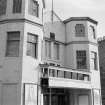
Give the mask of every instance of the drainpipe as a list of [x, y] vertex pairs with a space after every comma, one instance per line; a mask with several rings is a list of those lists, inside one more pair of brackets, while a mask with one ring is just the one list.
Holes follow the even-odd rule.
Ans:
[[51, 105], [51, 87], [50, 89], [50, 105]]

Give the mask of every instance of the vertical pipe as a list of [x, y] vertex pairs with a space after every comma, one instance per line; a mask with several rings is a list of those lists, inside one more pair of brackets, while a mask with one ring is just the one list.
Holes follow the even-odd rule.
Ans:
[[39, 83], [37, 86], [37, 105], [39, 105]]
[[49, 67], [48, 69], [48, 79], [49, 77]]
[[52, 12], [53, 10], [53, 0], [52, 1]]
[[53, 0], [52, 1], [52, 25], [53, 23], [53, 8], [54, 10], [53, 5]]
[[91, 101], [92, 105], [94, 105], [94, 93], [92, 88], [91, 90]]
[[51, 105], [51, 87], [50, 90], [50, 101], [49, 105]]

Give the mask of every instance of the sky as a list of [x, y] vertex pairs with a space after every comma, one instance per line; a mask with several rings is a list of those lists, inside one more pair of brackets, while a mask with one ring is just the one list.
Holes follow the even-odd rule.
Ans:
[[98, 20], [97, 31], [97, 36], [100, 37], [105, 36], [105, 0], [53, 0], [54, 4], [54, 10], [60, 18], [64, 20], [65, 19], [69, 18], [70, 17], [89, 17], [96, 20], [97, 22]]

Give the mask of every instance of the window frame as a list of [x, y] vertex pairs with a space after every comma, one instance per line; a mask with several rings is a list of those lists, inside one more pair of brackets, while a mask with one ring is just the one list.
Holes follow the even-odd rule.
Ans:
[[[3, 1], [5, 0], [2, 0], [0, 4], [1, 8], [0, 9], [2, 8], [2, 11], [0, 12], [0, 16], [5, 15], [6, 15], [7, 5], [7, 0]], [[4, 5], [1, 3], [5, 3]], [[3, 6], [5, 5], [5, 7]]]
[[[38, 18], [39, 17], [39, 4], [38, 4], [38, 1], [35, 0], [31, 0], [29, 1], [28, 11], [30, 15], [35, 16]], [[35, 8], [36, 5], [36, 8]], [[33, 5], [35, 5], [33, 6]], [[36, 9], [38, 9], [36, 10]], [[34, 7], [34, 8], [33, 8]]]
[[[26, 51], [26, 55], [32, 57], [36, 59], [38, 58], [38, 35], [35, 34], [32, 34], [32, 33], [27, 33], [27, 51]], [[34, 49], [36, 50], [34, 51], [34, 56], [30, 54], [28, 51], [28, 44], [34, 45]], [[34, 39], [36, 37], [36, 42], [33, 42], [28, 40], [29, 34], [30, 36], [34, 36]], [[29, 54], [28, 54], [29, 53]]]
[[60, 60], [60, 44], [56, 42], [54, 42], [54, 54], [55, 52], [55, 45], [58, 45], [56, 46], [57, 48], [56, 56], [57, 54], [56, 58], [54, 55], [54, 60]]
[[[5, 56], [8, 57], [19, 57], [19, 53], [20, 45], [20, 31], [11, 31], [7, 32], [7, 38], [6, 51]], [[8, 50], [10, 46], [9, 45], [10, 42], [18, 42], [18, 55], [9, 55], [9, 50]], [[11, 36], [11, 33], [19, 33], [19, 39], [9, 39], [9, 33]]]
[[[76, 24], [75, 27], [75, 36], [78, 37], [85, 37], [85, 28], [84, 24]], [[81, 31], [82, 29], [82, 33]]]
[[97, 56], [97, 52], [93, 51], [91, 51], [91, 54], [94, 54], [94, 59], [92, 56], [91, 58], [94, 64], [94, 70], [98, 70], [98, 65]]
[[95, 40], [96, 38], [96, 32], [94, 26], [90, 25], [90, 27], [92, 31], [92, 36]]
[[14, 14], [17, 13], [21, 13], [22, 11], [22, 0], [17, 0], [19, 1], [13, 0], [13, 9], [12, 10]]
[[[51, 47], [52, 42], [48, 40], [45, 40], [45, 57], [49, 59], [51, 59], [52, 58]], [[49, 45], [49, 49], [48, 47]]]
[[[76, 50], [76, 61], [77, 69], [87, 69], [87, 51], [85, 50]], [[85, 64], [83, 65], [82, 66], [83, 61], [84, 60], [85, 60]], [[78, 55], [79, 52], [81, 56]], [[85, 55], [82, 54], [83, 52], [84, 54]], [[81, 61], [79, 61], [80, 59]], [[82, 59], [82, 60], [81, 60], [81, 59]]]

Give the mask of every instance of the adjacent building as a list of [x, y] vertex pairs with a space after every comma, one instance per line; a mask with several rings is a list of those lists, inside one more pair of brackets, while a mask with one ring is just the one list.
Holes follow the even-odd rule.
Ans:
[[101, 105], [101, 91], [100, 82], [99, 59], [98, 54], [97, 33], [96, 29], [97, 25], [97, 21], [94, 20], [88, 17], [72, 17], [63, 21], [58, 17], [54, 11], [48, 11], [45, 7], [45, 2], [41, 0], [1, 0], [0, 3], [0, 105]]
[[105, 105], [105, 53], [104, 55], [105, 51], [105, 38], [103, 37], [104, 38], [99, 38], [98, 42], [99, 46], [98, 48], [99, 50], [99, 60], [100, 70], [101, 84], [101, 88], [102, 100], [102, 104]]

